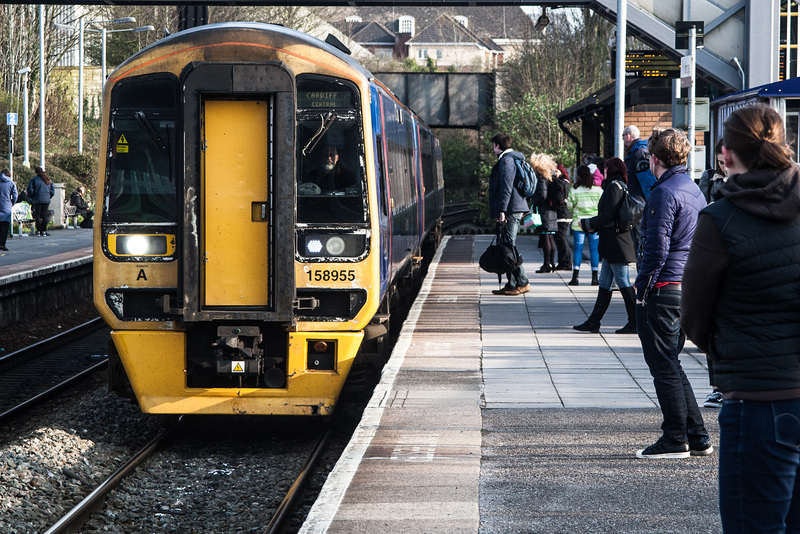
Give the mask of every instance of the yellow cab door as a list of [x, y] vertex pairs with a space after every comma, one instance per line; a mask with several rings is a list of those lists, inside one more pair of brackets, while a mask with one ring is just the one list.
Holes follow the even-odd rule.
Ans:
[[212, 307], [244, 306], [251, 307], [264, 307], [268, 305], [269, 289], [269, 216], [266, 212], [269, 205], [269, 102], [265, 100], [220, 100], [208, 99], [203, 102], [201, 213], [201, 296], [203, 306]]

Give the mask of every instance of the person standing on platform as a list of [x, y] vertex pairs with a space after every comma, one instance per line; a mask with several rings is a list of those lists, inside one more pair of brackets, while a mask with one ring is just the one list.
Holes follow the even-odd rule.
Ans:
[[12, 208], [17, 199], [17, 191], [16, 186], [10, 176], [10, 169], [4, 168], [0, 173], [0, 251], [7, 251], [6, 244], [7, 238], [11, 231], [12, 219]]
[[38, 236], [49, 236], [50, 234], [46, 231], [48, 222], [47, 212], [49, 208], [50, 201], [54, 195], [55, 191], [52, 181], [41, 167], [35, 167], [35, 175], [29, 184], [27, 189], [27, 193], [30, 198], [32, 205], [32, 213], [33, 217], [36, 222], [36, 231]]
[[[488, 187], [489, 197], [489, 214], [501, 227], [505, 238], [515, 244], [521, 220], [524, 215], [529, 209], [526, 201], [514, 185], [516, 174], [516, 166], [513, 160], [514, 157], [524, 160], [524, 154], [512, 150], [510, 138], [506, 133], [498, 133], [492, 139], [494, 152], [498, 159], [491, 171]], [[521, 264], [512, 271], [506, 272], [507, 282], [503, 289], [493, 290], [493, 294], [502, 295], [519, 295], [530, 291], [529, 281]]]
[[568, 204], [572, 213], [572, 228], [574, 248], [573, 257], [573, 275], [568, 285], [579, 286], [579, 273], [582, 262], [584, 241], [588, 242], [590, 253], [591, 277], [591, 285], [599, 285], [598, 275], [599, 263], [599, 254], [598, 250], [599, 234], [584, 232], [580, 224], [581, 219], [592, 218], [598, 214], [598, 204], [602, 194], [601, 188], [593, 186], [593, 176], [587, 165], [581, 165], [576, 172], [575, 186], [569, 192]]
[[705, 170], [701, 176], [698, 184], [708, 203], [711, 203], [718, 199], [720, 195], [719, 191], [727, 179], [727, 172], [722, 151], [722, 139], [715, 144], [715, 157], [716, 167]]
[[555, 271], [555, 258], [556, 246], [554, 237], [558, 229], [558, 215], [554, 206], [561, 191], [561, 184], [554, 183], [557, 179], [556, 175], [557, 165], [551, 156], [541, 153], [533, 153], [530, 157], [529, 162], [537, 177], [537, 184], [534, 196], [530, 198], [531, 209], [537, 209], [543, 222], [536, 230], [539, 236], [538, 247], [542, 249], [543, 255], [543, 266], [534, 272], [538, 273], [549, 273]]
[[800, 167], [794, 161], [794, 153], [786, 143], [784, 126], [778, 112], [763, 104], [736, 109], [724, 123], [722, 151], [729, 178], [720, 190], [722, 197], [701, 212], [685, 271], [682, 304], [685, 310], [683, 326], [689, 338], [713, 360], [713, 382], [722, 392], [723, 402], [719, 416], [719, 500], [723, 531], [732, 534], [756, 532], [800, 532], [800, 450]]
[[[643, 201], [647, 198], [644, 193], [637, 174], [639, 162], [648, 161], [649, 156], [648, 151], [648, 143], [645, 139], [640, 139], [640, 131], [638, 127], [634, 125], [630, 125], [624, 128], [622, 136], [625, 149], [624, 152], [624, 159], [627, 170], [628, 183], [629, 193]], [[633, 240], [634, 246], [638, 248], [641, 230], [640, 223], [636, 223], [631, 229], [631, 236]]]
[[617, 220], [621, 204], [624, 200], [626, 177], [626, 168], [622, 159], [614, 157], [605, 161], [606, 178], [603, 183], [603, 191], [598, 204], [597, 213], [594, 217], [581, 219], [580, 226], [587, 233], [597, 233], [599, 237], [598, 252], [602, 259], [598, 282], [598, 292], [592, 312], [584, 323], [572, 327], [576, 330], [599, 333], [602, 319], [611, 302], [613, 285], [615, 281], [625, 304], [628, 319], [626, 325], [614, 332], [620, 334], [636, 334], [635, 293], [629, 278], [629, 263], [636, 261], [636, 255], [629, 231], [618, 228]]
[[567, 202], [571, 188], [569, 173], [563, 164], [558, 163], [556, 169], [556, 175], [553, 182], [561, 185], [560, 197], [556, 207], [557, 223], [557, 229], [554, 240], [557, 251], [557, 259], [556, 270], [570, 271], [572, 268], [572, 255], [568, 240], [569, 231], [572, 220], [572, 215]]
[[713, 449], [691, 385], [680, 364], [679, 357], [685, 342], [685, 335], [681, 330], [681, 282], [692, 238], [696, 228], [699, 211], [707, 205], [697, 185], [687, 174], [685, 164], [691, 147], [686, 134], [679, 130], [670, 128], [662, 131], [654, 131], [648, 142], [651, 173], [657, 178], [645, 205], [641, 226], [641, 241], [639, 246], [638, 273], [635, 283], [637, 301], [636, 324], [645, 359], [652, 377], [663, 417], [662, 436], [653, 444], [637, 452], [636, 458], [684, 458], [693, 455], [709, 455]]

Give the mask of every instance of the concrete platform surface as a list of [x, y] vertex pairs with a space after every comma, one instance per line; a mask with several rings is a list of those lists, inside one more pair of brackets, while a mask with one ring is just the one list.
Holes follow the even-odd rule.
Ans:
[[24, 235], [20, 237], [16, 234], [6, 242], [7, 251], [0, 251], [0, 279], [9, 275], [47, 268], [56, 265], [81, 259], [88, 262], [91, 257], [93, 244], [93, 229], [74, 228], [76, 229], [67, 229], [49, 230], [50, 236], [41, 237]]
[[[430, 533], [707, 533], [721, 532], [717, 500], [717, 455], [677, 460], [638, 460], [634, 453], [660, 437], [661, 414], [637, 336], [613, 333], [626, 322], [623, 301], [616, 292], [599, 334], [576, 332], [571, 326], [585, 321], [597, 295], [585, 263], [580, 286], [567, 286], [571, 272], [534, 274], [543, 260], [534, 235], [517, 238], [533, 290], [523, 296], [494, 296], [498, 277], [481, 271], [476, 261], [491, 241], [491, 236], [448, 237], [440, 248], [359, 427], [302, 527], [302, 533]], [[700, 404], [710, 391], [704, 355], [688, 342], [680, 358]], [[717, 410], [701, 408], [714, 445], [718, 442]]]

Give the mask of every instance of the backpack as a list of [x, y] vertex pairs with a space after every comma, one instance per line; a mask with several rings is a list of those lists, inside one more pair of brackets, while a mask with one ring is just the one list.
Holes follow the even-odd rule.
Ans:
[[552, 180], [548, 183], [547, 190], [547, 204], [549, 208], [554, 209], [565, 206], [570, 186], [569, 181], [563, 178], [554, 176]]
[[623, 197], [620, 203], [618, 213], [616, 219], [616, 229], [618, 233], [630, 231], [631, 227], [639, 222], [643, 214], [645, 202], [637, 198], [630, 194], [626, 185], [618, 181], [623, 190]]
[[537, 183], [537, 179], [536, 174], [528, 162], [523, 159], [512, 156], [516, 169], [516, 173], [514, 183], [515, 187], [523, 198], [528, 199], [534, 196]]
[[636, 170], [636, 175], [641, 187], [645, 200], [649, 197], [652, 187], [657, 180], [650, 170], [649, 161], [645, 160], [642, 160], [637, 163]]

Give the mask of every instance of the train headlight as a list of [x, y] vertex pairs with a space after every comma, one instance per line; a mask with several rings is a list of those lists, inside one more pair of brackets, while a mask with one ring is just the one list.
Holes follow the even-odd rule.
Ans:
[[151, 256], [169, 256], [173, 254], [175, 249], [175, 235], [133, 234], [108, 234], [108, 246], [111, 253], [116, 256], [130, 256], [134, 257]]
[[330, 255], [335, 256], [340, 256], [344, 253], [345, 249], [345, 243], [342, 238], [337, 236], [333, 236], [328, 239], [325, 246], [326, 250]]
[[308, 252], [312, 254], [319, 254], [322, 250], [323, 246], [321, 240], [317, 239], [310, 239], [307, 243], [306, 247]]
[[352, 233], [329, 233], [298, 231], [298, 252], [301, 257], [310, 258], [360, 258], [366, 253], [366, 232]]

